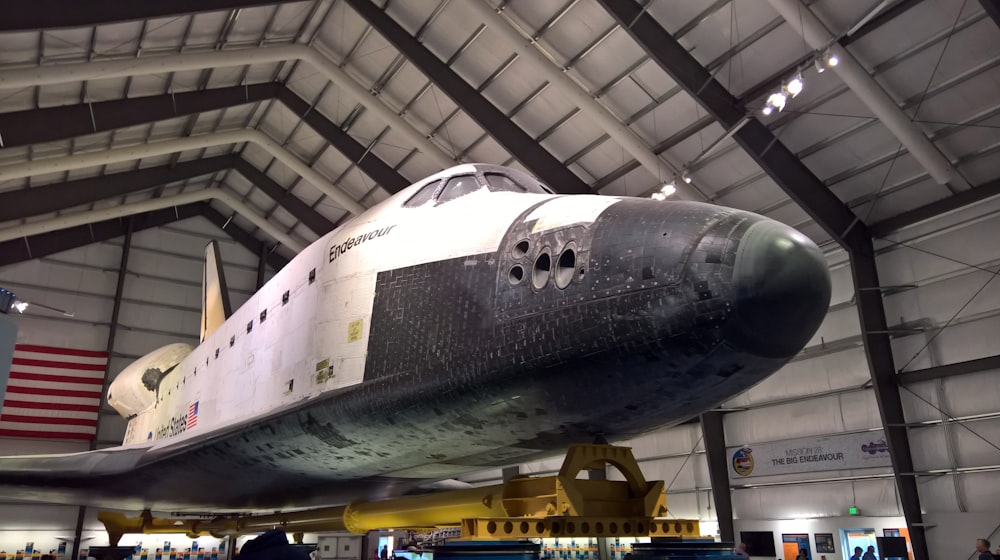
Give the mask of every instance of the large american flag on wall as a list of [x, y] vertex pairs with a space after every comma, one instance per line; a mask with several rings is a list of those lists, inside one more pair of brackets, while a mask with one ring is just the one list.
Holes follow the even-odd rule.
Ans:
[[6, 392], [0, 412], [0, 436], [13, 437], [69, 439], [91, 440], [95, 437], [97, 420], [102, 397], [102, 388], [108, 357], [107, 352], [16, 344]]

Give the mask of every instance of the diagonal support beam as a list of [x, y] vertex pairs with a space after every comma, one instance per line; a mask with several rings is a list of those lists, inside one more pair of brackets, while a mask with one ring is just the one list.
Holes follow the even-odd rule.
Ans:
[[245, 160], [237, 156], [231, 156], [231, 168], [242, 175], [310, 229], [321, 236], [335, 228], [334, 223], [295, 196], [264, 173]]
[[93, 167], [163, 155], [195, 149], [245, 143], [255, 144], [286, 165], [318, 190], [330, 197], [331, 201], [351, 214], [358, 215], [364, 212], [366, 208], [320, 173], [307, 165], [297, 156], [290, 152], [269, 136], [256, 129], [238, 129], [222, 132], [184, 137], [100, 151], [21, 162], [0, 166], [0, 181], [56, 172]]
[[391, 193], [395, 193], [409, 185], [409, 181], [371, 151], [369, 147], [361, 144], [287, 87], [274, 81], [265, 83], [141, 97], [4, 113], [0, 113], [0, 137], [3, 147], [11, 147], [63, 140], [89, 134], [134, 126], [277, 98], [292, 112], [301, 118], [377, 183]]
[[279, 62], [300, 61], [314, 67], [320, 75], [335, 83], [342, 93], [355, 100], [381, 119], [399, 134], [442, 168], [452, 167], [455, 163], [454, 158], [443, 151], [427, 135], [399, 116], [396, 109], [388, 106], [322, 53], [306, 45], [295, 44], [247, 49], [238, 49], [144, 57], [36, 66], [0, 71], [0, 89], [10, 89], [89, 80], [156, 74]]
[[952, 376], [963, 375], [990, 370], [1000, 370], [1000, 354], [987, 357], [911, 371], [898, 373], [896, 380], [898, 384], [905, 385]]
[[288, 260], [276, 253], [264, 243], [258, 240], [249, 233], [235, 225], [229, 217], [225, 216], [213, 208], [206, 201], [197, 205], [199, 213], [228, 234], [233, 240], [239, 243], [256, 255], [266, 254], [266, 261], [276, 272], [288, 264]]
[[17, 189], [0, 193], [0, 221], [5, 221], [65, 210], [77, 206], [132, 193], [174, 182], [215, 173], [232, 167], [233, 158], [229, 156], [219, 156], [210, 158], [179, 163], [175, 167], [162, 166], [44, 185], [27, 189]]
[[875, 238], [880, 238], [893, 232], [942, 215], [1000, 195], [1000, 179], [995, 179], [984, 184], [914, 209], [876, 223], [870, 226], [871, 233]]
[[745, 118], [749, 121], [734, 134], [734, 139], [782, 189], [848, 252], [852, 264], [859, 317], [875, 394], [890, 450], [896, 486], [907, 523], [915, 560], [928, 560], [928, 553], [915, 477], [900, 474], [914, 472], [899, 390], [894, 378], [896, 374], [878, 277], [872, 239], [867, 226], [839, 199], [782, 143], [758, 120], [746, 114], [745, 108], [647, 12], [633, 0], [597, 0], [652, 58], [669, 75], [728, 130]]
[[249, 163], [236, 155], [224, 155], [205, 159], [182, 162], [174, 166], [161, 166], [40, 186], [29, 189], [19, 189], [0, 193], [0, 221], [67, 210], [76, 206], [132, 193], [182, 180], [213, 174], [223, 170], [233, 169], [245, 177], [300, 221], [319, 235], [332, 231], [334, 224]]
[[1000, 27], [1000, 0], [978, 0], [987, 14], [993, 21], [997, 27]]
[[[126, 223], [129, 218], [117, 218], [115, 219], [33, 236], [0, 242], [0, 267], [46, 256], [122, 236], [125, 232]], [[222, 216], [222, 221], [216, 221], [220, 214], [205, 203], [194, 203], [185, 205], [162, 209], [131, 216], [133, 223], [133, 231], [151, 229], [196, 216], [204, 216], [221, 227], [226, 218]], [[264, 244], [254, 238], [248, 233], [230, 223], [225, 229], [226, 233], [249, 250], [259, 253]], [[269, 253], [268, 262], [276, 271], [287, 264], [287, 260], [277, 254]]]
[[470, 85], [387, 14], [370, 0], [347, 0], [348, 4], [415, 66], [420, 70], [502, 146], [537, 176], [556, 190], [563, 193], [586, 194], [592, 193], [590, 187]]
[[299, 117], [377, 183], [393, 195], [412, 183], [371, 151], [371, 146], [362, 145], [340, 127], [328, 119], [303, 99], [285, 86], [279, 90], [277, 97], [288, 109]]
[[75, 27], [86, 27], [117, 22], [141, 20], [164, 17], [185, 15], [192, 13], [229, 10], [282, 3], [282, 0], [172, 0], [148, 2], [135, 2], [115, 0], [90, 0], [84, 5], [77, 0], [38, 0], [31, 2], [15, 0], [0, 0], [0, 32], [21, 31]]
[[0, 135], [3, 139], [3, 147], [21, 146], [66, 139], [215, 110], [229, 108], [276, 98], [281, 85], [273, 82], [241, 86], [236, 86], [178, 93], [95, 102], [5, 113], [0, 113]]

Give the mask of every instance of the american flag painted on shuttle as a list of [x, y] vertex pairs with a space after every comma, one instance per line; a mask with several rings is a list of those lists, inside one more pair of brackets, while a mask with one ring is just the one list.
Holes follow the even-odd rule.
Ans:
[[0, 412], [0, 437], [44, 438], [94, 440], [108, 356], [107, 352], [18, 344], [15, 348], [6, 392]]
[[187, 421], [187, 429], [189, 430], [196, 427], [197, 423], [198, 415], [198, 406], [199, 402], [197, 401], [189, 406]]

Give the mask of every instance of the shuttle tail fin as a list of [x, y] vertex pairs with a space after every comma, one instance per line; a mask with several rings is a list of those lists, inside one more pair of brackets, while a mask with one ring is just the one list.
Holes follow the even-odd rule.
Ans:
[[225, 322], [231, 314], [231, 306], [220, 254], [218, 244], [215, 240], [206, 245], [202, 287], [202, 311], [200, 340], [203, 341]]

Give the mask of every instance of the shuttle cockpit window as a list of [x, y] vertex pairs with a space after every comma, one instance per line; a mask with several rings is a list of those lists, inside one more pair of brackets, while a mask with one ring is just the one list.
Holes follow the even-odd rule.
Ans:
[[421, 207], [431, 201], [434, 197], [434, 195], [442, 181], [440, 179], [429, 183], [423, 187], [414, 195], [403, 204], [404, 207], [411, 208]]
[[482, 188], [475, 176], [470, 174], [457, 176], [450, 178], [438, 198], [439, 204], [453, 200], [479, 190]]
[[499, 173], [486, 173], [484, 176], [488, 184], [491, 191], [498, 192], [510, 192], [542, 194], [552, 194], [551, 191], [526, 174], [516, 174], [512, 173], [513, 176]]

